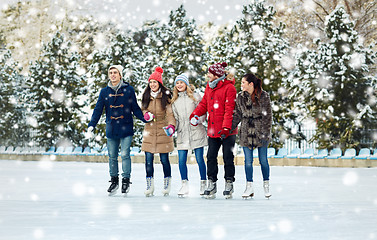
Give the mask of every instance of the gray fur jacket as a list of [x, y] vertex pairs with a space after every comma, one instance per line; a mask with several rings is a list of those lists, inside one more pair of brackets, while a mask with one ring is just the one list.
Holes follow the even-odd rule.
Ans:
[[257, 103], [253, 104], [250, 93], [243, 91], [238, 94], [236, 101], [232, 124], [232, 129], [235, 129], [241, 121], [241, 125], [239, 128], [239, 138], [241, 146], [250, 148], [255, 147], [262, 147], [262, 141], [267, 141], [267, 144], [271, 139], [272, 114], [271, 107], [271, 103], [269, 95], [266, 91], [262, 91], [260, 98], [259, 100], [256, 97]]

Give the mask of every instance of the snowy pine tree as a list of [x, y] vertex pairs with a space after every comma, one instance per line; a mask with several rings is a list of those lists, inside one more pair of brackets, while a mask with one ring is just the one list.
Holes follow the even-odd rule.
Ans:
[[[109, 80], [108, 75], [108, 68], [112, 65], [121, 65], [125, 68], [123, 74], [123, 80], [130, 83], [134, 87], [136, 95], [140, 94], [143, 90], [147, 83], [147, 74], [151, 74], [147, 67], [147, 61], [144, 59], [145, 55], [135, 41], [134, 41], [132, 33], [124, 33], [118, 32], [115, 37], [111, 39], [110, 45], [102, 51], [97, 51], [92, 54], [92, 62], [89, 68], [89, 72], [90, 76], [88, 85], [90, 100], [90, 108], [94, 108], [97, 101], [100, 90], [107, 85]], [[96, 127], [96, 132], [97, 138], [95, 139], [95, 143], [101, 146], [106, 143], [105, 122], [104, 116]], [[135, 128], [134, 145], [140, 145], [141, 143], [143, 123], [136, 121], [134, 126]], [[91, 146], [93, 143], [89, 143]]]
[[10, 51], [7, 50], [0, 53], [0, 107], [1, 111], [0, 118], [0, 145], [11, 146], [20, 146], [29, 144], [30, 136], [29, 128], [26, 121], [26, 108], [24, 102], [25, 90], [23, 82], [24, 78], [19, 73], [21, 69], [18, 69], [17, 63], [12, 60]]
[[327, 17], [325, 30], [328, 42], [315, 41], [318, 45], [317, 50], [300, 52], [297, 56], [296, 68], [292, 73], [290, 88], [292, 95], [296, 96], [295, 101], [304, 103], [300, 106], [306, 110], [305, 114], [317, 122], [317, 132], [311, 141], [317, 141], [321, 148], [331, 148], [337, 145], [343, 148], [362, 147], [365, 135], [370, 135], [366, 138], [372, 139], [377, 133], [369, 130], [376, 129], [376, 77], [370, 75], [369, 69], [376, 57], [372, 49], [363, 47], [351, 21], [343, 8], [339, 7]]
[[56, 144], [71, 145], [69, 144], [82, 145], [83, 143], [85, 126], [81, 123], [85, 120], [82, 114], [82, 108], [85, 103], [85, 96], [82, 88], [85, 81], [84, 77], [78, 73], [82, 71], [79, 65], [80, 55], [74, 52], [70, 52], [70, 42], [65, 41], [64, 35], [57, 32], [52, 38], [50, 42], [44, 45], [39, 60], [32, 62], [30, 69], [30, 74], [29, 78], [30, 90], [29, 102], [32, 103], [32, 110], [38, 123], [36, 127], [38, 131], [37, 140], [41, 146], [51, 146]]
[[203, 67], [208, 59], [208, 53], [204, 52], [203, 37], [196, 25], [195, 20], [187, 18], [183, 4], [176, 10], [170, 12], [169, 18], [169, 22], [158, 28], [149, 36], [150, 43], [149, 46], [153, 47], [157, 47], [158, 61], [156, 61], [156, 65], [160, 65], [164, 70], [163, 77], [164, 83], [169, 89], [173, 89], [175, 77], [184, 72], [190, 76], [190, 82], [198, 87], [206, 84], [204, 78], [206, 73]]
[[285, 95], [285, 90], [282, 86], [283, 79], [287, 74], [286, 70], [281, 66], [281, 61], [287, 53], [289, 47], [287, 40], [283, 39], [284, 26], [281, 22], [278, 26], [274, 26], [275, 15], [275, 11], [272, 6], [265, 6], [265, 0], [254, 0], [249, 5], [245, 5], [242, 12], [243, 16], [230, 31], [223, 36], [218, 37], [211, 50], [216, 59], [227, 61], [229, 66], [234, 69], [236, 80], [236, 88], [240, 88], [241, 77], [250, 71], [263, 80], [263, 87], [270, 95], [273, 113], [272, 135], [273, 141], [272, 143], [274, 147], [281, 146], [286, 136], [290, 135], [290, 131], [286, 124], [292, 114], [289, 107], [287, 99]]

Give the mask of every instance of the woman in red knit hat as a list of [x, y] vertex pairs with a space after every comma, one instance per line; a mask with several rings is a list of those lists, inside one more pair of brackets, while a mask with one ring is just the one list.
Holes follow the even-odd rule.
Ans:
[[148, 197], [153, 196], [154, 190], [154, 171], [153, 162], [155, 153], [159, 153], [161, 162], [163, 167], [164, 177], [164, 185], [162, 193], [166, 196], [169, 195], [171, 184], [171, 169], [168, 154], [174, 150], [174, 146], [172, 136], [175, 131], [176, 122], [172, 110], [171, 103], [171, 92], [163, 84], [162, 77], [163, 69], [158, 66], [148, 79], [148, 85], [145, 90], [142, 97], [142, 112], [143, 110], [145, 120], [149, 122], [145, 126], [143, 134], [143, 141], [141, 150], [145, 152], [145, 162], [147, 187], [144, 194]]

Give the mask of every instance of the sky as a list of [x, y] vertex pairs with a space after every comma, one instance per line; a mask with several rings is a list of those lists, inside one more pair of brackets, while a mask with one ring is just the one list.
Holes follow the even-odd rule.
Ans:
[[[234, 21], [240, 18], [242, 10], [242, 6], [250, 2], [245, 0], [160, 0], [144, 0], [140, 1], [130, 0], [83, 0], [79, 1], [69, 0], [50, 0], [60, 6], [69, 6], [85, 13], [89, 13], [100, 20], [111, 20], [126, 27], [131, 26], [136, 27], [141, 25], [146, 20], [158, 19], [163, 21], [168, 19], [169, 14], [171, 10], [175, 10], [183, 3], [189, 17], [193, 17], [199, 25], [209, 22], [213, 22], [216, 24], [223, 24]], [[3, 10], [7, 3], [8, 4], [17, 2], [17, 0], [2, 0], [0, 5]]]

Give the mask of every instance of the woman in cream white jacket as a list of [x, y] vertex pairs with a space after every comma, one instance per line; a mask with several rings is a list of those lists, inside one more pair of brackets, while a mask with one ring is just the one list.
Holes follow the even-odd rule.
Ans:
[[198, 126], [194, 126], [190, 124], [190, 115], [202, 98], [198, 93], [194, 93], [192, 89], [192, 85], [190, 86], [188, 78], [184, 73], [175, 78], [175, 84], [172, 101], [172, 108], [176, 121], [177, 141], [176, 139], [179, 161], [179, 166], [182, 182], [182, 186], [177, 196], [184, 196], [189, 194], [187, 167], [187, 156], [189, 150], [194, 150], [195, 155], [198, 165], [201, 179], [200, 184], [200, 195], [203, 195], [206, 185], [206, 167], [203, 156], [204, 148], [207, 144], [206, 130], [202, 123], [205, 121], [205, 115], [199, 119]]

